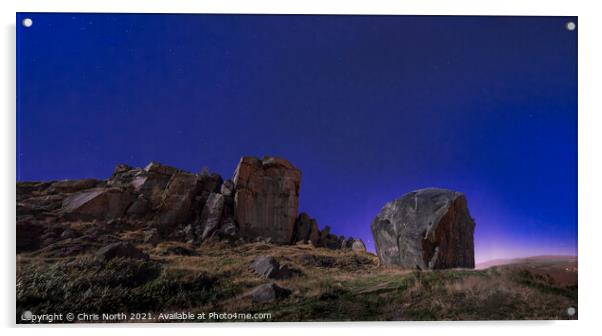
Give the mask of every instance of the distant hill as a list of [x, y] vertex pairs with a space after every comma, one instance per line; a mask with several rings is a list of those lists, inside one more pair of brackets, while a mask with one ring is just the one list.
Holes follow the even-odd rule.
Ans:
[[534, 256], [521, 258], [505, 259], [496, 259], [483, 262], [476, 264], [476, 269], [485, 269], [491, 267], [505, 265], [517, 264], [542, 263], [577, 263], [577, 256], [557, 255], [542, 255], [540, 256]]
[[504, 260], [502, 259], [485, 262], [476, 265], [477, 269], [486, 269], [491, 268], [500, 269], [500, 268], [516, 270], [525, 270], [535, 275], [543, 276], [554, 283], [565, 286], [572, 286], [576, 287], [578, 282], [578, 260], [576, 256], [543, 255], [545, 256], [537, 256]]

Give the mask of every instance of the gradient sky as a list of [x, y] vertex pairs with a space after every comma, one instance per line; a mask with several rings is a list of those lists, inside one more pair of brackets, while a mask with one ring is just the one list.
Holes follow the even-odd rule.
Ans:
[[373, 252], [370, 222], [385, 203], [415, 189], [434, 186], [465, 192], [475, 224], [476, 261], [540, 254], [577, 254], [577, 32], [566, 30], [567, 17], [492, 17], [173, 15], [55, 14], [17, 14], [17, 23], [25, 17], [33, 18], [33, 27], [17, 26], [17, 181], [108, 177], [118, 162], [141, 167], [152, 160], [198, 173], [205, 166], [229, 179], [241, 155], [274, 155], [286, 158], [303, 171], [299, 209], [318, 219], [319, 226], [330, 225], [335, 233], [362, 238]]

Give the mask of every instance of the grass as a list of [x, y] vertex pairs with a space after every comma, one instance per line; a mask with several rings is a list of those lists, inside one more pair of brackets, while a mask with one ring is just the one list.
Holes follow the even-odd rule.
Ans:
[[[162, 246], [138, 245], [152, 256], [151, 262], [118, 258], [104, 265], [85, 255], [67, 258], [47, 259], [32, 255], [20, 255], [18, 259], [17, 284], [17, 316], [27, 309], [37, 314], [72, 311], [93, 313], [114, 312], [161, 312], [186, 310], [192, 312], [268, 312], [272, 314], [271, 321], [344, 321], [405, 320], [477, 320], [500, 319], [568, 319], [565, 310], [570, 306], [577, 307], [577, 287], [558, 284], [553, 278], [516, 267], [498, 267], [485, 270], [467, 270], [411, 271], [379, 266], [377, 257], [366, 253], [356, 254], [348, 250], [332, 250], [305, 245], [295, 246], [280, 246], [262, 243], [256, 243], [233, 247], [215, 241], [196, 249], [197, 256], [163, 255]], [[289, 279], [276, 281], [278, 285], [291, 289], [292, 293], [288, 298], [271, 303], [261, 304], [252, 302], [249, 292], [255, 287], [269, 281], [256, 276], [248, 266], [257, 255], [274, 255], [280, 263], [297, 271], [295, 276]]]

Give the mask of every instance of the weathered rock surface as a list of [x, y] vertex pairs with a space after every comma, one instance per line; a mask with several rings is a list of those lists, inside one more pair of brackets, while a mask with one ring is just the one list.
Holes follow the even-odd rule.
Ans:
[[172, 229], [179, 224], [187, 223], [193, 215], [191, 209], [195, 195], [197, 191], [197, 176], [193, 174], [181, 172], [176, 172], [170, 179], [162, 196], [161, 203], [159, 210], [159, 226], [160, 230], [165, 230]]
[[266, 157], [262, 160], [252, 157], [243, 157], [240, 161], [235, 173], [233, 181], [235, 186], [234, 211], [234, 217], [239, 226], [240, 233], [244, 238], [263, 237], [270, 237], [274, 243], [290, 243], [293, 237], [293, 228], [297, 217], [299, 192], [301, 177], [301, 172], [289, 162], [283, 159], [272, 157]]
[[74, 192], [86, 189], [94, 188], [95, 187], [102, 183], [102, 181], [95, 179], [82, 179], [78, 180], [68, 180], [58, 181], [54, 183], [50, 186], [51, 190], [59, 192]]
[[252, 299], [256, 302], [263, 303], [272, 302], [277, 300], [287, 298], [291, 294], [291, 290], [279, 286], [273, 283], [269, 283], [258, 286], [251, 291], [251, 295]]
[[475, 224], [468, 211], [466, 198], [462, 193], [444, 189], [430, 188], [411, 192], [394, 201], [387, 203], [381, 210], [371, 224], [372, 231], [378, 256], [383, 265], [394, 265], [414, 269], [474, 268], [474, 247], [473, 236]]
[[204, 240], [211, 236], [218, 228], [221, 222], [224, 205], [224, 195], [217, 193], [211, 193], [208, 198], [206, 202], [201, 215], [200, 224], [200, 236], [201, 240]]
[[250, 267], [255, 271], [255, 273], [262, 277], [272, 279], [286, 279], [291, 277], [292, 273], [288, 267], [280, 265], [273, 256], [263, 256], [259, 256], [255, 258]]
[[[305, 213], [298, 214], [298, 202], [301, 174], [289, 161], [273, 157], [266, 157], [262, 160], [251, 157], [242, 157], [232, 179], [224, 181], [220, 175], [205, 170], [196, 174], [154, 162], [149, 163], [144, 169], [119, 163], [107, 180], [88, 179], [41, 182], [17, 182], [17, 219], [18, 251], [48, 250], [49, 255], [69, 255], [75, 251], [89, 252], [118, 239], [155, 245], [168, 240], [185, 242], [197, 246], [211, 240], [218, 240], [234, 245], [252, 242], [263, 242], [267, 244], [311, 244], [315, 247], [325, 247], [333, 249], [351, 248], [352, 240], [331, 233], [328, 226], [320, 231], [316, 220]], [[72, 237], [70, 228], [74, 228], [83, 237]], [[62, 239], [73, 239], [69, 242], [56, 243]], [[79, 242], [83, 244], [79, 247], [75, 245]]]
[[62, 212], [66, 214], [75, 215], [84, 218], [99, 218], [110, 219], [117, 218], [124, 215], [125, 211], [132, 201], [132, 197], [128, 192], [118, 188], [94, 188], [74, 194], [64, 199], [62, 205]]
[[149, 256], [145, 253], [135, 247], [131, 244], [127, 242], [117, 242], [112, 244], [105, 246], [99, 249], [96, 253], [96, 258], [100, 261], [108, 261], [114, 258], [126, 258], [148, 260]]

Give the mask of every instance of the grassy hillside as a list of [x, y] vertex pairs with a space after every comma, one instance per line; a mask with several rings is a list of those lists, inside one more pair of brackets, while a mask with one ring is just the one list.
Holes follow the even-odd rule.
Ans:
[[[367, 253], [356, 254], [349, 250], [330, 250], [309, 245], [281, 246], [263, 243], [255, 243], [233, 247], [215, 243], [194, 249], [184, 244], [167, 242], [156, 246], [138, 245], [151, 256], [151, 260], [114, 259], [102, 264], [89, 255], [58, 258], [49, 258], [39, 254], [19, 254], [17, 261], [17, 323], [22, 313], [28, 310], [37, 314], [63, 312], [109, 313], [151, 313], [155, 316], [161, 312], [219, 312], [270, 313], [270, 317], [261, 321], [363, 321], [386, 320], [478, 320], [501, 319], [570, 319], [566, 312], [568, 307], [577, 307], [576, 267], [570, 280], [563, 271], [563, 265], [547, 264], [547, 271], [517, 264], [480, 270], [465, 270], [413, 271], [381, 267], [376, 257]], [[287, 265], [295, 271], [293, 278], [273, 281], [259, 277], [248, 267], [257, 255], [272, 255], [283, 265]], [[272, 281], [292, 291], [290, 296], [271, 303], [255, 303], [248, 293], [257, 286]], [[195, 255], [174, 255], [180, 246]]]

